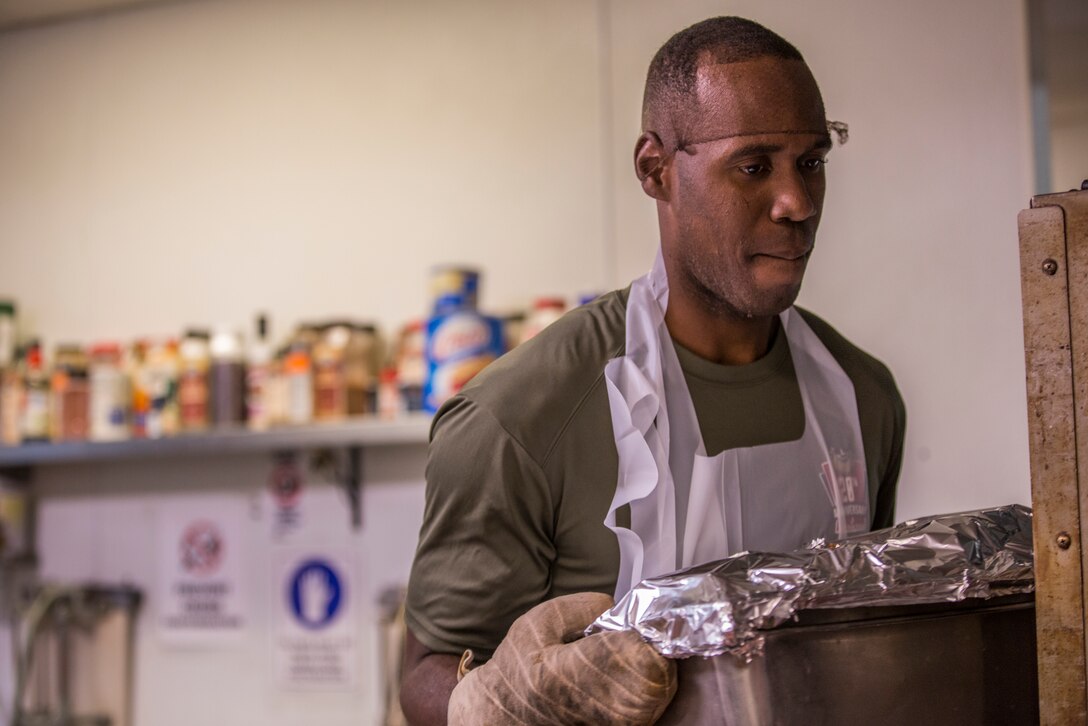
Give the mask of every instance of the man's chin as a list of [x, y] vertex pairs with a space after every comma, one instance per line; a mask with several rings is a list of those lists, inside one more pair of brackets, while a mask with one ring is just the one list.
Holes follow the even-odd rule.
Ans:
[[799, 293], [800, 286], [772, 291], [762, 291], [746, 300], [730, 300], [718, 299], [718, 313], [728, 317], [740, 319], [765, 319], [779, 315], [793, 305]]
[[800, 285], [797, 284], [766, 292], [753, 301], [751, 308], [751, 314], [747, 317], [766, 317], [777, 316], [789, 308], [795, 303], [800, 291]]

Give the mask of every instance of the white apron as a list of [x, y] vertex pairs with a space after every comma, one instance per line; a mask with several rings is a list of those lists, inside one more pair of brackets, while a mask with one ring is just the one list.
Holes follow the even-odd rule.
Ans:
[[[800, 547], [817, 537], [841, 537], [869, 530], [870, 521], [863, 445], [853, 383], [798, 313], [791, 308], [781, 314], [781, 332], [787, 339], [805, 412], [804, 434], [796, 441], [727, 450], [712, 457], [707, 456], [684, 375], [664, 321], [669, 286], [660, 252], [650, 273], [632, 283], [626, 311], [626, 355], [607, 362], [605, 376], [619, 465], [617, 487], [605, 521], [619, 541], [620, 566], [615, 595], [617, 600], [642, 579], [729, 556], [742, 550], [787, 551]], [[628, 504], [631, 528], [618, 526], [615, 512]]]

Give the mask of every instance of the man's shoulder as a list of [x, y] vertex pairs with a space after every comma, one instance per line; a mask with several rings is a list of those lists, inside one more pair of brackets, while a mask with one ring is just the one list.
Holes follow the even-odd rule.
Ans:
[[797, 307], [797, 311], [821, 341], [854, 383], [855, 388], [862, 388], [866, 394], [882, 394], [892, 405], [903, 406], [892, 372], [884, 363], [849, 340], [825, 320], [810, 311]]
[[606, 362], [624, 354], [626, 309], [628, 289], [606, 293], [593, 301], [572, 310], [531, 339], [495, 361], [474, 378], [456, 398], [461, 402], [471, 403], [476, 413], [490, 416], [535, 459], [540, 463], [573, 417], [587, 401], [603, 389], [603, 373]]

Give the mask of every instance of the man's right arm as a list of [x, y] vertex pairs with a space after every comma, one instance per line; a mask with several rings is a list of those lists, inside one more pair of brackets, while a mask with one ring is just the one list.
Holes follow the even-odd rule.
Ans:
[[409, 724], [413, 726], [445, 726], [450, 695], [457, 682], [457, 672], [460, 660], [458, 656], [433, 652], [420, 642], [408, 628], [406, 635], [402, 666], [400, 701], [402, 710]]
[[424, 520], [409, 582], [406, 606], [407, 631], [402, 669], [401, 705], [411, 724], [446, 724], [446, 710], [463, 650], [470, 647], [483, 660], [489, 658], [515, 618], [546, 598], [553, 548], [550, 529], [555, 512], [541, 469], [522, 447], [506, 433], [489, 412], [460, 396], [449, 402], [437, 416], [427, 461]]

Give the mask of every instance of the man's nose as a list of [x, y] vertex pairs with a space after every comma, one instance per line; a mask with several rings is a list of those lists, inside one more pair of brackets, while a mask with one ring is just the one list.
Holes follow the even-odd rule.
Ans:
[[806, 179], [799, 170], [791, 169], [778, 174], [772, 189], [773, 197], [771, 212], [772, 220], [776, 222], [802, 222], [814, 216], [818, 210], [817, 202], [815, 196], [819, 191], [813, 188], [819, 181]]

